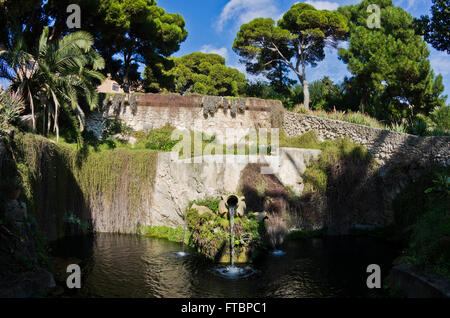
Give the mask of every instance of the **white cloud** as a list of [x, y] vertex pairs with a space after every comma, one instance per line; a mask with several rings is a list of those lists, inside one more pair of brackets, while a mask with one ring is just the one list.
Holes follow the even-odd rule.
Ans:
[[211, 45], [210, 45], [206, 44], [208, 45], [203, 45], [199, 51], [203, 53], [216, 54], [220, 55], [226, 59], [228, 58], [228, 49], [225, 47], [217, 48]]
[[339, 4], [334, 2], [324, 1], [315, 1], [307, 0], [309, 1], [305, 1], [305, 3], [309, 4], [315, 7], [316, 9], [321, 10], [328, 10], [332, 11], [337, 9], [339, 6]]
[[406, 9], [410, 9], [415, 6], [418, 1], [419, 0], [402, 0], [398, 1], [398, 2], [402, 3], [400, 4], [406, 3]]
[[446, 76], [450, 74], [450, 57], [444, 52], [439, 52], [434, 50], [431, 52], [430, 59], [430, 64], [436, 75], [440, 74], [445, 77]]
[[276, 5], [274, 0], [230, 0], [223, 9], [215, 26], [218, 31], [222, 31], [226, 23], [233, 20], [240, 25], [248, 22], [256, 18], [261, 17], [265, 18], [272, 17], [278, 17], [280, 14], [279, 10]]

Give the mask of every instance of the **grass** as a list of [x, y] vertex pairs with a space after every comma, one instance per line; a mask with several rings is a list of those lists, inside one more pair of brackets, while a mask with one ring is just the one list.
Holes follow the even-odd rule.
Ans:
[[317, 135], [316, 131], [312, 130], [305, 133], [299, 136], [290, 137], [285, 134], [284, 130], [280, 130], [280, 147], [304, 148], [313, 149], [320, 149], [320, 142]]
[[380, 122], [376, 119], [370, 116], [363, 114], [359, 112], [350, 112], [352, 111], [346, 112], [339, 111], [331, 112], [327, 112], [323, 110], [307, 110], [303, 108], [298, 108], [293, 111], [303, 114], [320, 117], [330, 119], [337, 120], [370, 127], [384, 129], [389, 129], [391, 128]]
[[[139, 234], [150, 237], [165, 239], [174, 242], [182, 243], [185, 238], [185, 231], [183, 227], [179, 226], [174, 228], [166, 226], [153, 226], [147, 225], [149, 226], [140, 226], [138, 230]], [[186, 231], [186, 238], [185, 243], [187, 244], [190, 239], [190, 235], [189, 231]]]
[[358, 144], [353, 142], [348, 137], [331, 140], [325, 140], [317, 145], [322, 151], [318, 159], [311, 164], [304, 173], [303, 177], [305, 184], [305, 192], [318, 192], [325, 193], [327, 182], [328, 177], [327, 172], [330, 165], [344, 159], [353, 159], [360, 160], [374, 167], [375, 163], [374, 160], [366, 148]]

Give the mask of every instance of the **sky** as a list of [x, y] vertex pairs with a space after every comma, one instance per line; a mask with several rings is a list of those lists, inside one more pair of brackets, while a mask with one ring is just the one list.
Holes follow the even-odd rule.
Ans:
[[[186, 41], [182, 43], [179, 51], [173, 55], [178, 57], [194, 52], [216, 53], [225, 57], [227, 65], [238, 69], [252, 79], [256, 79], [246, 74], [244, 65], [239, 62], [239, 57], [232, 49], [232, 44], [241, 25], [258, 17], [270, 17], [278, 20], [297, 0], [174, 0], [157, 0], [158, 5], [168, 12], [180, 14], [184, 17], [189, 34]], [[345, 76], [351, 76], [345, 64], [338, 59], [336, 50], [327, 49], [325, 59], [314, 68], [308, 67], [307, 72], [307, 78], [309, 82], [320, 79], [324, 76], [328, 76], [335, 82], [341, 82]], [[431, 65], [436, 74], [442, 74], [444, 81], [445, 89], [444, 94], [450, 96], [450, 55], [436, 50], [429, 46]], [[403, 8], [415, 17], [426, 14], [430, 14], [432, 0], [393, 0], [394, 4]], [[301, 0], [312, 5], [319, 9], [335, 10], [339, 6], [359, 3], [362, 0], [337, 0], [325, 1]], [[6, 85], [0, 79], [0, 84]]]
[[[259, 17], [270, 17], [277, 20], [295, 3], [299, 0], [213, 0], [158, 0], [158, 5], [162, 7], [168, 12], [180, 14], [184, 17], [189, 34], [186, 41], [182, 43], [179, 51], [173, 55], [178, 57], [194, 52], [202, 52], [219, 54], [226, 58], [227, 65], [238, 69], [246, 74], [244, 65], [239, 62], [239, 57], [232, 49], [233, 42], [241, 25]], [[336, 50], [327, 49], [325, 59], [314, 68], [308, 67], [307, 72], [307, 78], [309, 82], [320, 79], [325, 75], [337, 82], [343, 81], [344, 77], [350, 75], [345, 64], [338, 59]], [[442, 74], [444, 81], [445, 89], [444, 94], [450, 96], [450, 55], [436, 50], [429, 46], [431, 65], [436, 74]], [[430, 14], [432, 0], [393, 0], [394, 4], [401, 7], [415, 17], [419, 17], [426, 14]], [[319, 9], [334, 10], [340, 6], [358, 3], [362, 0], [337, 0], [325, 1], [301, 0], [312, 5]]]

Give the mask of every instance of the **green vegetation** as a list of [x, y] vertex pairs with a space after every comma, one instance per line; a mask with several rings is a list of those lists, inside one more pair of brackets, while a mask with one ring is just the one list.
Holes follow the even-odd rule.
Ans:
[[39, 40], [38, 46], [31, 51], [25, 49], [21, 33], [12, 39], [8, 50], [1, 51], [0, 56], [0, 77], [5, 78], [11, 81], [9, 89], [14, 91], [25, 98], [31, 111], [33, 131], [37, 131], [37, 125], [36, 112], [40, 109], [43, 122], [40, 131], [44, 134], [50, 133], [50, 129], [56, 133], [56, 140], [59, 141], [59, 121], [62, 116], [72, 116], [70, 111], [74, 111], [80, 123], [80, 131], [84, 126], [84, 112], [80, 106], [79, 99], [92, 109], [98, 106], [98, 95], [96, 91], [96, 85], [105, 78], [99, 72], [105, 65], [103, 58], [93, 49], [94, 41], [92, 36], [88, 33], [81, 31], [69, 34], [60, 39], [49, 41], [49, 28], [44, 28]]
[[[411, 126], [418, 114], [426, 115], [437, 106], [445, 105], [446, 97], [440, 96], [444, 89], [441, 75], [435, 76], [430, 66], [429, 51], [422, 37], [415, 33], [412, 16], [402, 9], [393, 5], [392, 0], [364, 0], [359, 4], [339, 8], [339, 12], [345, 15], [349, 21], [350, 30], [349, 45], [348, 49], [339, 49], [339, 56], [348, 66], [349, 71], [354, 75], [348, 81], [348, 89], [350, 94], [360, 99], [356, 102], [360, 110], [388, 123], [399, 123], [405, 118]], [[367, 17], [372, 13], [367, 12], [367, 7], [372, 4], [378, 4], [381, 9], [381, 28], [369, 29], [366, 24]]]
[[205, 206], [207, 207], [215, 213], [217, 213], [221, 199], [219, 198], [217, 198], [207, 197], [202, 199], [196, 200], [194, 200], [189, 203], [188, 208], [191, 208], [192, 205], [195, 204], [199, 206]]
[[176, 128], [169, 125], [166, 125], [158, 129], [154, 129], [146, 133], [137, 132], [134, 137], [137, 137], [136, 148], [142, 148], [163, 151], [172, 151], [173, 147], [180, 141], [176, 140], [171, 140], [172, 133]]
[[340, 111], [328, 112], [321, 110], [307, 110], [301, 107], [300, 107], [295, 110], [296, 111], [303, 114], [315, 116], [330, 119], [337, 120], [370, 127], [390, 130], [392, 127], [387, 127], [374, 118], [362, 113], [356, 112], [342, 112]]
[[[246, 83], [245, 75], [241, 73], [236, 69], [225, 66], [225, 59], [219, 55], [196, 52], [184, 56], [179, 58], [171, 58], [175, 66], [164, 74], [170, 79], [171, 83], [167, 88], [172, 91], [182, 94], [191, 93], [219, 96], [237, 96], [242, 93]], [[152, 77], [147, 74], [152, 71], [148, 66], [144, 72], [144, 76], [148, 83]]]
[[279, 136], [279, 146], [282, 147], [303, 148], [316, 149], [321, 149], [319, 140], [317, 136], [317, 132], [313, 130], [307, 132], [299, 136], [290, 137], [285, 134], [284, 130], [281, 130]]
[[[185, 238], [185, 230], [180, 226], [174, 228], [166, 226], [140, 226], [138, 230], [139, 234], [151, 237], [166, 239], [173, 242], [183, 243], [183, 241]], [[187, 244], [190, 240], [190, 234], [187, 230], [186, 235], [186, 239], [185, 243]]]
[[415, 182], [407, 186], [396, 198], [393, 205], [395, 213], [395, 222], [398, 232], [403, 234], [404, 238], [407, 242], [408, 247], [401, 257], [396, 262], [398, 263], [405, 262], [426, 270], [445, 278], [450, 278], [450, 216], [449, 212], [450, 200], [450, 186], [449, 169], [436, 168], [431, 171], [426, 172]]
[[6, 129], [13, 125], [17, 125], [21, 113], [25, 108], [23, 101], [18, 94], [5, 91], [0, 91], [0, 129]]
[[[90, 221], [90, 215], [86, 213], [93, 202], [103, 202], [108, 205], [115, 200], [118, 192], [127, 196], [126, 204], [129, 215], [137, 213], [138, 209], [146, 198], [141, 196], [142, 188], [152, 189], [155, 173], [157, 152], [150, 150], [133, 150], [122, 148], [111, 150], [96, 150], [92, 147], [84, 147], [78, 150], [76, 146], [63, 143], [56, 144], [42, 137], [29, 134], [16, 133], [13, 142], [15, 160], [2, 164], [2, 183], [8, 183], [17, 178], [21, 181], [23, 191], [21, 200], [27, 203], [29, 214], [35, 216], [42, 228], [58, 237], [63, 237], [68, 224], [78, 224], [82, 231]], [[52, 222], [46, 223], [53, 216], [47, 215], [49, 210], [54, 211], [55, 215]], [[105, 206], [106, 211], [110, 210]]]
[[[201, 215], [195, 210], [188, 208], [186, 212], [185, 216], [191, 236], [191, 242], [198, 252], [213, 260], [218, 261], [225, 256], [229, 252], [230, 244], [230, 222], [227, 218], [223, 218], [215, 213], [213, 214], [206, 213]], [[237, 217], [235, 220], [234, 232], [235, 230], [235, 240], [234, 244], [236, 259], [245, 258], [252, 255], [257, 249], [261, 248], [261, 238], [259, 221], [252, 217], [249, 218], [245, 217], [241, 218]], [[194, 201], [196, 202], [208, 205], [213, 208], [217, 205], [218, 200], [208, 198], [204, 200]], [[188, 207], [190, 207], [195, 202], [191, 202]]]
[[308, 167], [303, 176], [305, 187], [305, 193], [310, 191], [324, 193], [326, 190], [328, 176], [328, 172], [331, 165], [341, 160], [357, 160], [374, 168], [374, 162], [372, 157], [366, 148], [351, 141], [347, 138], [339, 138], [341, 139], [327, 140], [319, 144], [319, 147], [322, 151], [318, 160], [314, 162]]
[[449, 36], [450, 28], [448, 22], [450, 18], [450, 12], [448, 8], [449, 4], [447, 0], [432, 0], [433, 6], [432, 4], [431, 10], [432, 16], [424, 15], [414, 21], [419, 34], [423, 35], [425, 40], [429, 43], [436, 49], [441, 51], [445, 51], [450, 55], [450, 40]]
[[244, 59], [248, 71], [255, 74], [270, 71], [272, 78], [283, 78], [288, 69], [293, 70], [304, 89], [304, 106], [309, 109], [309, 92], [305, 69], [307, 65], [316, 66], [318, 62], [323, 60], [325, 56], [324, 50], [327, 45], [334, 46], [340, 40], [345, 38], [348, 30], [346, 18], [338, 12], [323, 10], [316, 10], [312, 5], [303, 3], [296, 3], [284, 14], [282, 19], [276, 24], [273, 19], [258, 18], [241, 26], [233, 45], [233, 50]]

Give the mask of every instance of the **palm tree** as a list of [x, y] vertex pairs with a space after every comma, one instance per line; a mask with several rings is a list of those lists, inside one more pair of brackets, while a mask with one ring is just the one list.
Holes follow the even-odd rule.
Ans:
[[29, 103], [32, 116], [32, 123], [33, 131], [36, 131], [35, 110], [33, 98], [31, 93], [33, 90], [33, 83], [32, 78], [35, 72], [35, 63], [31, 54], [27, 53], [23, 39], [20, 33], [14, 33], [6, 47], [0, 47], [0, 78], [6, 78], [11, 84], [10, 88], [16, 91], [19, 96], [26, 96], [26, 99]]
[[22, 94], [29, 104], [32, 112], [33, 126], [35, 130], [35, 101], [38, 101], [41, 106], [44, 124], [43, 131], [45, 127], [45, 120], [47, 116], [47, 134], [50, 130], [53, 118], [53, 130], [56, 134], [56, 140], [59, 141], [59, 129], [58, 120], [61, 106], [74, 111], [80, 123], [80, 130], [84, 130], [84, 113], [78, 102], [83, 98], [92, 110], [98, 103], [98, 95], [96, 91], [96, 82], [104, 80], [104, 76], [98, 71], [104, 68], [105, 64], [103, 59], [93, 48], [94, 41], [89, 33], [81, 31], [69, 34], [60, 39], [53, 41], [49, 41], [49, 29], [45, 28], [40, 38], [38, 46], [34, 54], [25, 53], [20, 47], [9, 51], [0, 51], [0, 60], [4, 61], [0, 65], [0, 77], [8, 73], [8, 68], [14, 70], [15, 76], [9, 76], [11, 83], [11, 87]]

